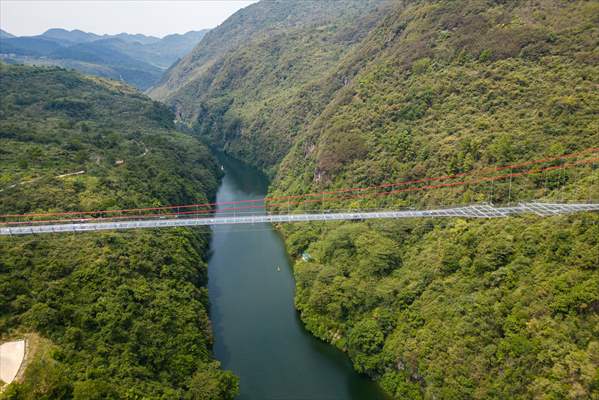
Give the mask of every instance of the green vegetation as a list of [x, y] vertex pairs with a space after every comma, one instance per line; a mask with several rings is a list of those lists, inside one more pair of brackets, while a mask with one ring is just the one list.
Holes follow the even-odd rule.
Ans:
[[[259, 19], [272, 4], [273, 15], [279, 15], [280, 3], [262, 2], [246, 9], [241, 30], [232, 18], [219, 29], [223, 37], [246, 38], [248, 32], [267, 32], [270, 36], [255, 34], [240, 47], [229, 47], [217, 54], [217, 37], [211, 37], [180, 65], [175, 66], [158, 97], [165, 99], [207, 140], [271, 172], [275, 178], [271, 195], [297, 194], [459, 173], [479, 173], [484, 166], [500, 165], [574, 152], [599, 145], [597, 42], [599, 5], [589, 1], [475, 1], [381, 2], [365, 6], [354, 15], [355, 3], [335, 2], [339, 8], [332, 16], [292, 25]], [[307, 327], [314, 334], [347, 351], [357, 369], [375, 378], [397, 398], [453, 399], [514, 398], [599, 399], [598, 321], [599, 265], [598, 218], [589, 214], [566, 217], [476, 221], [464, 220], [292, 225], [281, 226], [292, 256], [307, 250], [314, 260], [296, 263], [297, 306]], [[481, 201], [507, 202], [514, 199], [580, 200], [599, 199], [599, 172], [593, 163], [584, 167], [548, 172], [521, 179], [344, 203], [330, 201], [326, 207], [433, 206]], [[293, 15], [294, 5], [285, 8]]]
[[[204, 230], [173, 229], [32, 237], [4, 237], [0, 239], [0, 326], [1, 338], [16, 332], [36, 332], [52, 342], [51, 349], [30, 363], [24, 383], [13, 383], [2, 396], [9, 399], [71, 398], [75, 399], [112, 398], [137, 399], [145, 398], [232, 399], [237, 391], [237, 379], [229, 372], [222, 371], [211, 355], [212, 334], [207, 312], [208, 297], [206, 288], [208, 231]], [[218, 181], [216, 164], [206, 148], [193, 139], [173, 130], [173, 115], [165, 108], [126, 86], [97, 78], [88, 78], [60, 69], [0, 65], [0, 153], [2, 160], [0, 175], [0, 213], [114, 209], [207, 201], [213, 197]], [[79, 175], [59, 176], [84, 170]]]
[[386, 390], [397, 398], [434, 398], [453, 399], [476, 398], [596, 398], [598, 392], [599, 318], [599, 218], [595, 214], [575, 217], [529, 218], [479, 222], [456, 220], [437, 222], [377, 222], [337, 226], [288, 227], [285, 231], [290, 251], [297, 257], [305, 248], [304, 242], [311, 241], [307, 249], [314, 259], [309, 262], [297, 261], [295, 265], [297, 284], [296, 304], [308, 329], [317, 336], [348, 352], [356, 369], [377, 379]]
[[197, 121], [194, 127], [197, 133], [235, 155], [263, 168], [271, 166], [286, 154], [295, 136], [301, 133], [301, 120], [315, 117], [317, 112], [325, 103], [315, 97], [320, 89], [315, 81], [329, 74], [332, 67], [362, 38], [385, 10], [381, 6], [387, 2], [376, 1], [352, 0], [325, 2], [294, 2], [278, 1], [260, 2], [237, 12], [220, 26], [208, 33], [192, 53], [168, 71], [162, 82], [150, 91], [151, 96], [171, 104], [180, 118], [187, 122]]
[[53, 358], [53, 354], [57, 349], [50, 340], [43, 338], [36, 334], [27, 334], [25, 335], [15, 335], [19, 340], [24, 338], [27, 342], [27, 349], [25, 358], [23, 361], [25, 367], [22, 386], [14, 384], [7, 387], [7, 391], [2, 394], [7, 398], [19, 398], [19, 393], [28, 393], [34, 396], [42, 397], [47, 394], [43, 388], [55, 388], [51, 391], [58, 397], [60, 394], [60, 390], [66, 386], [64, 377], [59, 373], [61, 372], [57, 366], [58, 362]]

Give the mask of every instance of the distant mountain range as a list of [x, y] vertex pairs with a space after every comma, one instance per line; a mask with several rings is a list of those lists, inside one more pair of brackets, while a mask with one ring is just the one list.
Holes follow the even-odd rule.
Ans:
[[11, 38], [15, 37], [15, 36], [1, 29], [0, 30], [0, 38], [2, 39], [7, 38]]
[[77, 70], [83, 73], [102, 76], [125, 81], [144, 91], [159, 81], [164, 71], [180, 58], [192, 50], [208, 30], [192, 31], [182, 34], [173, 34], [161, 38], [139, 34], [122, 33], [114, 35], [99, 35], [79, 30], [50, 29], [40, 35], [18, 37], [0, 29], [0, 59], [6, 62], [41, 65], [56, 65]]

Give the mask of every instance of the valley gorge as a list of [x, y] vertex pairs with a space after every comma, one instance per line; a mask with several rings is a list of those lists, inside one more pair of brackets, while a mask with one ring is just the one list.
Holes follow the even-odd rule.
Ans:
[[[350, 1], [323, 3], [260, 2], [237, 13], [212, 32], [149, 93], [172, 107], [179, 120], [207, 142], [266, 171], [273, 179], [268, 196], [289, 196], [347, 187], [369, 187], [389, 182], [476, 171], [486, 165], [505, 164], [591, 147], [599, 141], [596, 114], [599, 102], [594, 86], [599, 76], [596, 62], [597, 4], [592, 2], [469, 2]], [[308, 331], [348, 353], [357, 371], [373, 377], [395, 398], [593, 398], [597, 393], [597, 320], [598, 266], [597, 217], [585, 216], [522, 219], [521, 225], [499, 221], [379, 222], [278, 225], [294, 263], [296, 306]], [[545, 181], [567, 180], [566, 188], [550, 187], [523, 179], [483, 186], [431, 191], [425, 197], [409, 193], [375, 199], [356, 200], [352, 206], [362, 209], [411, 205], [421, 207], [488, 201], [503, 203], [517, 191], [519, 198], [573, 199], [590, 183], [589, 198], [597, 196], [597, 169], [589, 168], [590, 176], [545, 174]], [[326, 208], [345, 207], [344, 202], [332, 199]], [[584, 257], [575, 249], [584, 242]]]
[[[71, 213], [82, 220], [127, 218], [127, 212], [140, 212], [139, 219], [214, 215], [332, 213], [350, 210], [423, 210], [475, 204], [514, 205], [521, 201], [561, 203], [599, 200], [599, 123], [598, 2], [581, 0], [495, 1], [429, 1], [375, 0], [305, 1], [262, 0], [240, 9], [215, 28], [201, 32], [198, 44], [171, 65], [172, 53], [148, 79], [140, 72], [120, 81], [55, 67], [0, 64], [0, 215], [21, 225]], [[5, 399], [255, 399], [282, 398], [359, 400], [421, 399], [599, 399], [599, 214], [591, 213], [495, 218], [417, 218], [184, 227], [37, 236], [0, 236], [0, 340], [24, 338], [35, 345], [22, 376], [0, 394]], [[142, 63], [159, 62], [144, 50]]]

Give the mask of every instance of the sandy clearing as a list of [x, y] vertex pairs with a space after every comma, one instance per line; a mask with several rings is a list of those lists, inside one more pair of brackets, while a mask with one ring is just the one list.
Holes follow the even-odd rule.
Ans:
[[7, 342], [0, 345], [0, 379], [9, 385], [13, 381], [16, 376], [23, 361], [25, 353], [25, 340], [18, 340], [20, 341]]

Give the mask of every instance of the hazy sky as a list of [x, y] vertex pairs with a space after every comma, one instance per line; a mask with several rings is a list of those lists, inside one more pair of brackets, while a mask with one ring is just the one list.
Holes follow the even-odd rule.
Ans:
[[92, 0], [65, 0], [61, 1], [47, 0], [0, 0], [0, 28], [17, 36], [39, 34], [50, 28], [78, 29], [89, 32], [114, 34], [123, 32], [162, 36], [172, 33], [183, 33], [188, 31], [215, 27], [236, 11], [256, 1], [234, 0], [107, 0], [100, 1]]

